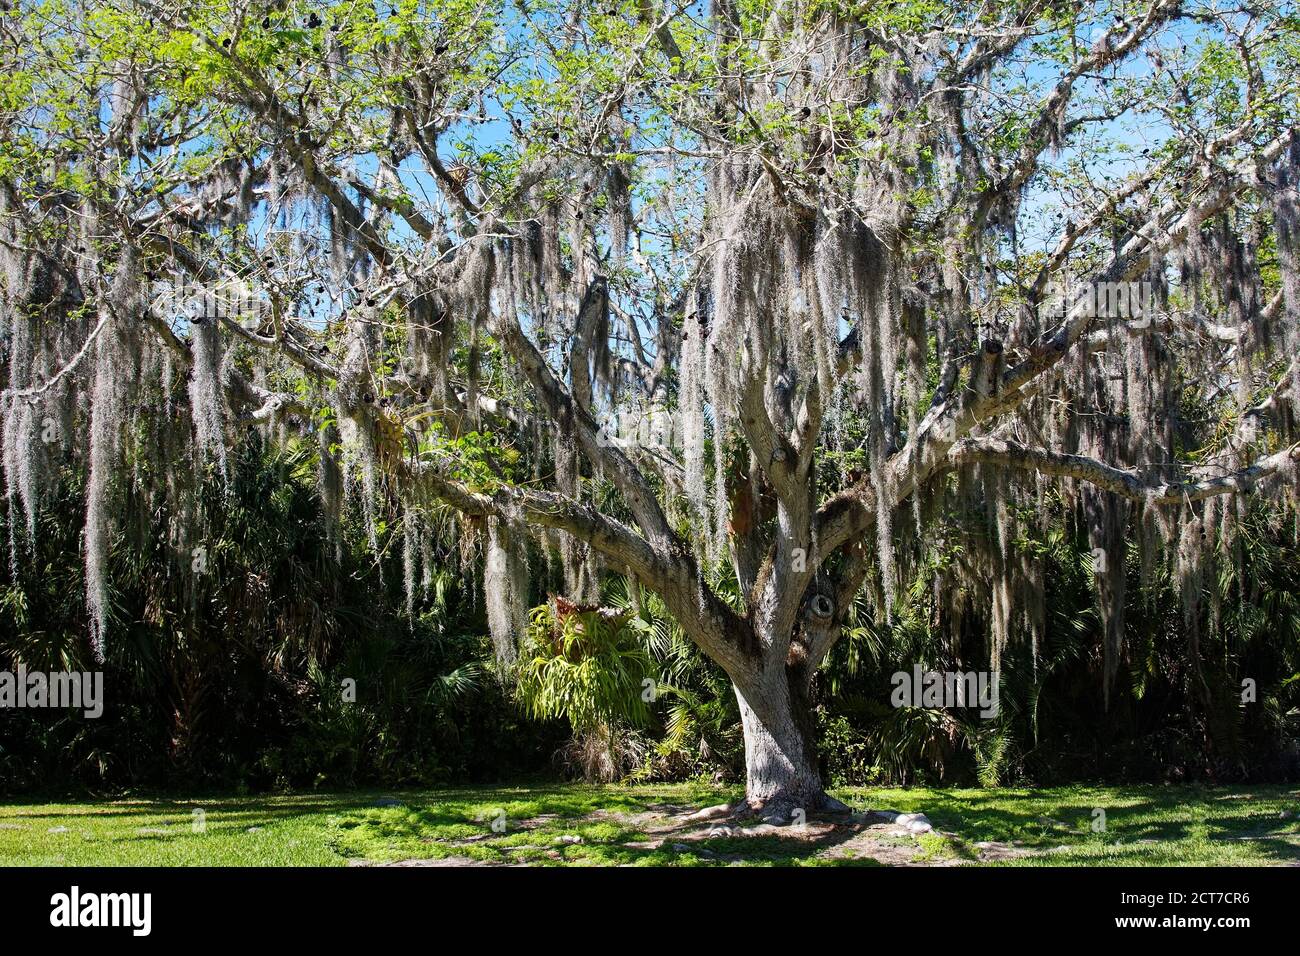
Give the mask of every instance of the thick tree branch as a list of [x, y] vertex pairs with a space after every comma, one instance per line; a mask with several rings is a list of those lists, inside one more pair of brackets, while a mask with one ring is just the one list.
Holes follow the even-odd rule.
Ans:
[[947, 458], [953, 466], [976, 463], [1031, 470], [1044, 474], [1081, 480], [1125, 498], [1140, 500], [1152, 505], [1177, 505], [1225, 494], [1249, 493], [1261, 482], [1268, 478], [1292, 475], [1300, 458], [1300, 443], [1261, 458], [1244, 468], [1219, 476], [1194, 475], [1184, 482], [1148, 482], [1135, 472], [1117, 467], [1090, 457], [1045, 450], [1006, 440], [990, 438], [966, 438], [954, 445]]

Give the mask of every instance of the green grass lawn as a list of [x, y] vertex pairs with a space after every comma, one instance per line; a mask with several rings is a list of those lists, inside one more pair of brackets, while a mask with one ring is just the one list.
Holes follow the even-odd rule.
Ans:
[[[1300, 865], [1300, 790], [1283, 787], [1080, 787], [1033, 790], [850, 789], [835, 794], [857, 808], [926, 812], [935, 831], [916, 835], [886, 824], [714, 830], [716, 824], [682, 823], [684, 813], [731, 799], [737, 792], [700, 784], [595, 787], [576, 785], [207, 798], [192, 800], [146, 799], [46, 804], [0, 801], [0, 865], [339, 865], [423, 860], [554, 865], [1090, 865]], [[196, 809], [203, 811], [203, 829], [196, 829]]]

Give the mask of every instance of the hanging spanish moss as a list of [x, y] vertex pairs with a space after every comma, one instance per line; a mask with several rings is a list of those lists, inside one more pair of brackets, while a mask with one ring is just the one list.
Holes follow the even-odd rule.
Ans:
[[12, 313], [9, 324], [9, 386], [3, 399], [3, 467], [9, 519], [11, 561], [16, 568], [17, 556], [15, 529], [25, 528], [28, 548], [34, 543], [39, 502], [39, 476], [42, 470], [43, 451], [38, 432], [39, 396], [30, 393], [33, 388], [36, 356], [32, 338], [39, 334], [34, 322], [21, 313]]
[[695, 518], [705, 526], [708, 521], [708, 508], [705, 461], [706, 435], [705, 382], [706, 318], [702, 312], [691, 311], [686, 314], [683, 328], [681, 384], [679, 396], [686, 496]]
[[621, 166], [615, 165], [610, 170], [606, 178], [607, 202], [607, 228], [610, 236], [611, 258], [616, 267], [622, 265], [627, 252], [628, 238], [631, 228], [631, 200], [629, 192], [630, 184], [627, 174]]
[[[1283, 303], [1282, 313], [1284, 354], [1294, 356], [1300, 353], [1300, 137], [1293, 136], [1287, 150], [1279, 162], [1273, 207], [1276, 242]], [[1293, 401], [1296, 405], [1297, 418], [1300, 418], [1300, 391], [1292, 389]]]
[[415, 513], [408, 510], [403, 517], [402, 561], [403, 565], [403, 586], [404, 606], [409, 625], [414, 626], [414, 604], [417, 585], [417, 565], [419, 553], [418, 538]]
[[217, 316], [196, 316], [191, 324], [191, 368], [188, 390], [190, 410], [194, 426], [196, 448], [207, 462], [216, 466], [218, 473], [224, 481], [226, 474], [226, 442], [223, 429], [225, 391], [222, 373], [223, 361], [219, 323]]
[[123, 408], [119, 388], [119, 377], [123, 365], [116, 321], [107, 313], [100, 317], [105, 326], [96, 342], [93, 382], [90, 394], [90, 418], [85, 530], [84, 535], [87, 609], [90, 619], [90, 637], [93, 656], [97, 662], [103, 663], [110, 610], [108, 577], [109, 557], [113, 527], [110, 494]]
[[527, 627], [529, 583], [525, 538], [502, 519], [491, 516], [488, 520], [488, 537], [484, 576], [484, 590], [489, 628], [497, 661], [507, 673], [517, 659], [518, 647]]
[[341, 529], [344, 498], [344, 480], [338, 459], [335, 453], [335, 447], [338, 443], [338, 429], [332, 426], [322, 426], [317, 429], [318, 486], [325, 523], [326, 537], [333, 544], [336, 562], [342, 558], [342, 538]]
[[373, 552], [379, 551], [376, 495], [378, 487], [375, 441], [367, 414], [376, 401], [373, 376], [374, 327], [365, 309], [358, 307], [349, 315], [344, 357], [336, 390], [339, 433], [344, 454], [344, 499], [355, 484], [352, 480], [354, 469], [359, 470], [361, 479], [359, 497], [369, 545]]

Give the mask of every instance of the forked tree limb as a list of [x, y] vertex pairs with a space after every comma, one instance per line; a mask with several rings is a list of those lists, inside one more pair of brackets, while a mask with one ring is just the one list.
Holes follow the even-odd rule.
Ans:
[[730, 674], [739, 674], [752, 665], [754, 649], [752, 630], [704, 584], [690, 552], [663, 554], [633, 529], [614, 518], [562, 494], [504, 485], [490, 491], [474, 490], [446, 475], [440, 464], [426, 460], [409, 467], [407, 477], [413, 489], [445, 502], [469, 517], [493, 515], [514, 522], [520, 521], [568, 532], [607, 558], [612, 566], [629, 570], [643, 586], [663, 597], [676, 618], [703, 650]]

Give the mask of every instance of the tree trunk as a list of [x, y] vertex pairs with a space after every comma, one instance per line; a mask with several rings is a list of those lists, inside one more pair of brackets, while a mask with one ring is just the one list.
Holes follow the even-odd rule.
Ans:
[[782, 668], [741, 689], [738, 685], [735, 690], [742, 718], [746, 758], [746, 802], [750, 810], [779, 823], [796, 822], [799, 816], [843, 807], [825, 794], [819, 771], [812, 714], [804, 695], [792, 693], [791, 682]]

